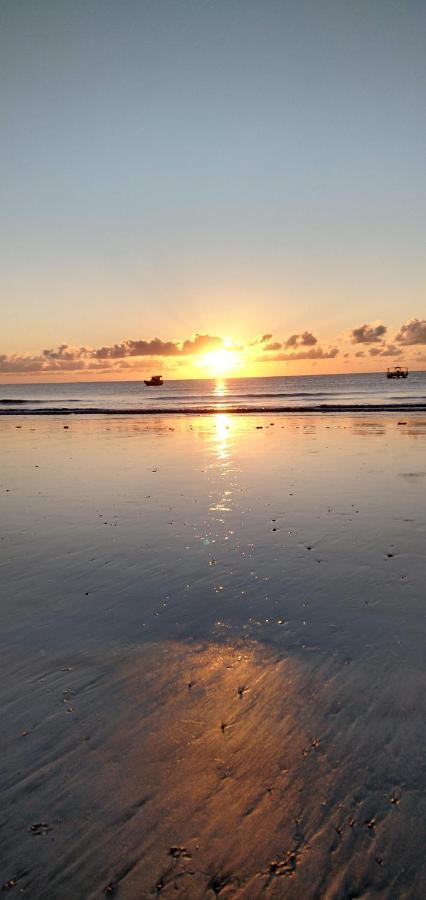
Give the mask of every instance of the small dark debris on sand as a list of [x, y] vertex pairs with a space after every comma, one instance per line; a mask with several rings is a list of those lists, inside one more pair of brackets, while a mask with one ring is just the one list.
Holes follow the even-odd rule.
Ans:
[[283, 876], [290, 876], [294, 874], [297, 866], [297, 851], [293, 850], [286, 853], [285, 857], [281, 860], [272, 862], [269, 867], [269, 874], [276, 877]]
[[224, 876], [217, 875], [213, 875], [209, 881], [207, 886], [217, 897], [223, 889], [230, 884], [232, 880], [229, 875], [222, 875]]
[[2, 892], [9, 890], [15, 887], [16, 887], [17, 881], [16, 879], [9, 879], [9, 880], [3, 883], [0, 888]]
[[191, 855], [184, 846], [171, 846], [168, 852], [173, 859], [177, 859], [181, 858], [186, 859], [190, 859]]
[[226, 729], [230, 728], [232, 724], [233, 723], [227, 723], [222, 721], [221, 724], [221, 729], [222, 733], [225, 733]]
[[52, 830], [48, 823], [40, 822], [30, 826], [30, 830], [33, 834], [38, 835], [45, 835]]

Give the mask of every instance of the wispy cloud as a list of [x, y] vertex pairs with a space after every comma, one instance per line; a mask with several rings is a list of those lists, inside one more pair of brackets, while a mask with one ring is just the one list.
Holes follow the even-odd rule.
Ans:
[[265, 351], [276, 351], [281, 349], [283, 345], [279, 342], [272, 342], [267, 344], [263, 347], [264, 352]]
[[374, 357], [379, 356], [386, 357], [399, 356], [402, 354], [402, 350], [394, 345], [390, 344], [379, 347], [373, 347], [369, 348], [369, 354]]
[[52, 358], [45, 356], [44, 353], [37, 356], [13, 354], [12, 355], [0, 354], [0, 373], [5, 375], [22, 374], [33, 375], [31, 374], [70, 372], [96, 372], [99, 374], [108, 370], [111, 366], [111, 362], [107, 360], [100, 361], [94, 360], [90, 360], [84, 361], [81, 357], [75, 358]]
[[339, 353], [339, 349], [335, 347], [325, 350], [320, 347], [314, 347], [307, 350], [299, 350], [288, 352], [277, 353], [272, 355], [257, 357], [257, 361], [265, 362], [292, 361], [327, 359], [335, 358]]

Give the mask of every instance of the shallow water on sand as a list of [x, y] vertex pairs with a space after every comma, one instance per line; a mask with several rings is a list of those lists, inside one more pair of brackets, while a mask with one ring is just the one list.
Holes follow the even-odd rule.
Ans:
[[1, 619], [0, 696], [2, 707], [0, 882], [33, 898], [168, 897], [424, 897], [426, 888], [425, 844], [425, 636], [426, 419], [420, 416], [258, 417], [221, 414], [209, 417], [97, 418], [2, 420], [0, 426], [2, 519], [0, 537]]

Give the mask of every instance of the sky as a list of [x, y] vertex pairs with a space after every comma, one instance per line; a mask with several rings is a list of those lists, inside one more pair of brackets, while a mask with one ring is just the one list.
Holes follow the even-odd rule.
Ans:
[[162, 371], [169, 377], [204, 377], [215, 373], [270, 375], [377, 370], [400, 362], [419, 369], [426, 368], [425, 270], [426, 202], [425, 158], [426, 4], [421, 0], [71, 0], [0, 0], [0, 137], [1, 219], [0, 228], [1, 382], [136, 377], [148, 371]]

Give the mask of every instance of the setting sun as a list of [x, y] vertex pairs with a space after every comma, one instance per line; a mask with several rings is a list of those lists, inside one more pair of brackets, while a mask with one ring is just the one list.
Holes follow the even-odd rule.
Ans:
[[201, 362], [202, 367], [206, 369], [210, 375], [216, 376], [223, 376], [228, 375], [236, 369], [240, 363], [239, 354], [235, 351], [224, 348], [211, 351], [203, 355]]

